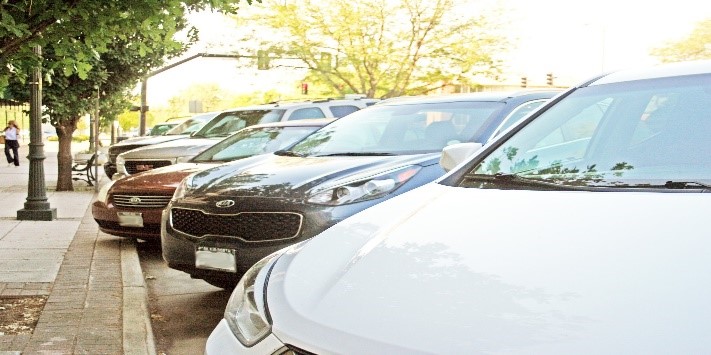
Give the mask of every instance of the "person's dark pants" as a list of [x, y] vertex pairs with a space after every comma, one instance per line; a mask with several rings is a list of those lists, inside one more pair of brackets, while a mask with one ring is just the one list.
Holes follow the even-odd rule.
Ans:
[[[6, 140], [5, 142], [5, 146], [4, 150], [8, 163], [14, 163], [15, 166], [19, 166], [19, 158], [18, 154], [19, 142], [16, 140]], [[10, 150], [12, 150], [12, 155], [10, 154]]]

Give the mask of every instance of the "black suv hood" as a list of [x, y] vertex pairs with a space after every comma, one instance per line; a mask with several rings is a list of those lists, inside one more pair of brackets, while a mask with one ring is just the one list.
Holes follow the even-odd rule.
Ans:
[[194, 177], [193, 182], [199, 187], [192, 193], [196, 195], [218, 195], [222, 197], [235, 196], [248, 196], [301, 198], [311, 189], [325, 182], [358, 174], [367, 173], [375, 174], [402, 166], [413, 165], [427, 166], [437, 164], [441, 153], [393, 156], [362, 156], [352, 157], [342, 156], [320, 157], [298, 157], [271, 155], [262, 159], [245, 161], [222, 165], [199, 173]]

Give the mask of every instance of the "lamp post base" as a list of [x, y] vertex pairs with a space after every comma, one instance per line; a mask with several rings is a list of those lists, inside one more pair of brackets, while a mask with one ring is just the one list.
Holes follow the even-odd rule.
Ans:
[[57, 213], [56, 208], [51, 208], [44, 210], [34, 210], [22, 209], [17, 211], [17, 220], [47, 221], [57, 220]]

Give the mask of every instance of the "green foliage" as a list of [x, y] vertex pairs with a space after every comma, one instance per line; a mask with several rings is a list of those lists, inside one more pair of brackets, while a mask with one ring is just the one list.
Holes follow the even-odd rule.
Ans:
[[[213, 9], [227, 13], [236, 13], [240, 0], [112, 0], [90, 1], [42, 0], [19, 0], [8, 3], [4, 0], [0, 10], [0, 89], [6, 86], [10, 77], [20, 82], [26, 82], [30, 68], [36, 67], [40, 60], [31, 52], [34, 46], [53, 46], [58, 70], [53, 74], [76, 75], [81, 79], [87, 79], [96, 59], [101, 55], [112, 49], [111, 45], [117, 41], [132, 43], [136, 46], [133, 50], [140, 56], [148, 55], [158, 48], [162, 50], [167, 49], [153, 44], [164, 42], [166, 33], [174, 33], [184, 25], [184, 12]], [[144, 37], [144, 41], [132, 41], [136, 33], [141, 33]], [[166, 50], [177, 50], [175, 46]], [[245, 0], [251, 4], [251, 0]]]
[[666, 44], [666, 45], [652, 50], [652, 55], [657, 57], [663, 62], [675, 62], [693, 60], [711, 59], [711, 18], [698, 23], [690, 35], [686, 38], [679, 41]]
[[72, 141], [77, 142], [84, 142], [89, 140], [89, 136], [87, 135], [76, 135], [72, 136]]
[[316, 84], [326, 97], [360, 92], [370, 97], [390, 97], [408, 94], [421, 94], [437, 90], [452, 83], [473, 84], [477, 76], [494, 76], [499, 70], [495, 56], [501, 53], [506, 43], [505, 38], [497, 34], [499, 16], [493, 12], [486, 16], [471, 10], [471, 3], [460, 0], [442, 0], [438, 1], [416, 0], [399, 1], [367, 0], [342, 1], [332, 0], [288, 2], [273, 0], [267, 1], [263, 11], [249, 18], [249, 23], [263, 25], [259, 32], [272, 31], [272, 35], [259, 34], [261, 38], [278, 38], [273, 41], [264, 40], [259, 48], [270, 50], [270, 57], [296, 57], [310, 70], [306, 81]]

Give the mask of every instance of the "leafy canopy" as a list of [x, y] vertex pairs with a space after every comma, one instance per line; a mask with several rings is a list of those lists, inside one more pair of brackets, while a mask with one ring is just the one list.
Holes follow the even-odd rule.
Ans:
[[493, 12], [486, 14], [472, 7], [472, 3], [456, 0], [404, 0], [400, 1], [382, 0], [305, 0], [297, 2], [271, 0], [265, 2], [258, 14], [249, 18], [250, 23], [259, 23], [267, 32], [260, 34], [260, 49], [268, 51], [271, 63], [276, 63], [280, 57], [298, 58], [309, 70], [308, 80], [327, 87], [329, 91], [338, 94], [361, 93], [371, 97], [389, 97], [430, 92], [450, 84], [473, 84], [479, 76], [493, 76], [499, 72], [497, 56], [507, 45], [505, 38], [497, 33], [499, 26], [496, 22], [499, 17]]
[[669, 43], [666, 45], [652, 50], [652, 55], [656, 56], [663, 62], [675, 62], [693, 60], [711, 59], [711, 18], [698, 23], [690, 35], [686, 38], [676, 42]]

